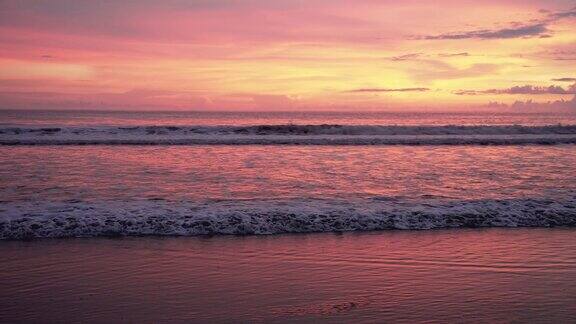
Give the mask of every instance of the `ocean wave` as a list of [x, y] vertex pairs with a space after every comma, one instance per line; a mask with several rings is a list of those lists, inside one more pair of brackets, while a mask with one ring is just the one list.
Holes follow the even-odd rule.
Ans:
[[514, 227], [576, 227], [576, 197], [562, 200], [528, 199], [451, 201], [428, 202], [390, 199], [368, 199], [360, 201], [325, 200], [309, 199], [277, 201], [219, 201], [199, 203], [189, 202], [172, 202], [160, 200], [123, 202], [20, 202], [4, 203], [0, 205], [0, 240], [16, 240], [38, 238], [165, 235], [174, 236], [221, 235], [262, 235], [292, 233], [360, 231], [389, 230], [421, 230], [445, 228]]
[[495, 126], [482, 125], [478, 126], [404, 126], [350, 125], [258, 125], [254, 126], [143, 126], [121, 127], [102, 126], [96, 127], [10, 127], [0, 128], [0, 145], [467, 145], [477, 145], [572, 144], [576, 143], [576, 125], [523, 126], [519, 125]]
[[378, 125], [343, 125], [333, 124], [307, 125], [287, 124], [283, 125], [224, 126], [127, 126], [123, 127], [109, 126], [85, 127], [8, 127], [0, 128], [0, 135], [36, 135], [40, 136], [61, 134], [80, 135], [96, 135], [100, 134], [119, 135], [156, 135], [179, 134], [209, 134], [262, 135], [517, 135], [530, 134], [534, 135], [541, 134], [576, 134], [576, 125], [554, 125], [536, 126], [514, 125], [472, 125], [460, 126], [456, 125], [426, 126]]

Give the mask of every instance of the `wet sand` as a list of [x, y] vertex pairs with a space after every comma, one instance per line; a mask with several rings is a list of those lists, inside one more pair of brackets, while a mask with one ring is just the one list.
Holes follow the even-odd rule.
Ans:
[[286, 235], [238, 237], [234, 236], [174, 238], [64, 239], [0, 242], [0, 282], [0, 322], [212, 322], [375, 322], [576, 322], [576, 231], [572, 229], [501, 229], [459, 230]]

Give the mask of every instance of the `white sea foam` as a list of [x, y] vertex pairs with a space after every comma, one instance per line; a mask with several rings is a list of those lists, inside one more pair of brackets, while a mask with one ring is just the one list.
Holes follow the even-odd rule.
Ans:
[[416, 230], [443, 228], [512, 227], [537, 227], [576, 226], [576, 197], [560, 200], [528, 199], [418, 202], [409, 200], [383, 199], [373, 199], [357, 201], [319, 200], [218, 201], [201, 203], [187, 202], [170, 202], [161, 200], [122, 202], [13, 202], [0, 204], [0, 239], [16, 239], [71, 237], [166, 235], [194, 236], [199, 235], [245, 235], [295, 233], [385, 230], [391, 229]]
[[0, 145], [218, 145], [433, 145], [512, 145], [535, 144], [576, 144], [576, 125], [522, 126], [518, 125], [496, 126], [386, 126], [354, 125], [259, 125], [257, 126], [178, 126], [86, 127], [47, 128], [35, 127], [14, 127], [0, 128]]

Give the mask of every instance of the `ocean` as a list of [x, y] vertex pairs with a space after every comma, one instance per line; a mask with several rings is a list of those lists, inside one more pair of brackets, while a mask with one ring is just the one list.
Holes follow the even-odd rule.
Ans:
[[519, 114], [513, 115], [413, 113], [277, 113], [42, 112], [11, 112], [3, 112], [0, 124], [0, 193], [2, 201], [0, 239], [21, 239], [51, 237], [88, 237], [99, 236], [265, 234], [415, 229], [497, 227], [547, 227], [576, 225], [576, 115]]
[[0, 250], [1, 262], [0, 321], [64, 322], [73, 319], [84, 322], [120, 321], [137, 322], [190, 321], [205, 322], [442, 322], [576, 322], [575, 302], [576, 246], [576, 114], [398, 113], [357, 112], [141, 112], [1, 111], [0, 116]]

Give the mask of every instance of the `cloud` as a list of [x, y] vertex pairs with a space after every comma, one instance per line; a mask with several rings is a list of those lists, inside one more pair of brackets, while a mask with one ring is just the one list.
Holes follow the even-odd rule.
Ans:
[[514, 95], [518, 94], [535, 95], [555, 94], [557, 95], [576, 94], [576, 84], [575, 84], [566, 89], [562, 87], [553, 85], [546, 87], [534, 86], [530, 85], [520, 86], [515, 86], [510, 88], [500, 89], [476, 90], [460, 90], [455, 92], [455, 94], [460, 95], [476, 95], [493, 94], [491, 95], [506, 94]]
[[513, 103], [510, 107], [514, 110], [534, 112], [535, 111], [569, 111], [571, 112], [576, 110], [576, 95], [573, 99], [568, 101], [564, 100], [557, 100], [552, 102], [540, 103], [531, 101], [533, 100], [523, 101], [517, 101]]
[[418, 65], [414, 64], [406, 68], [406, 72], [410, 74], [413, 79], [421, 81], [456, 79], [475, 77], [498, 74], [501, 66], [494, 64], [474, 64], [465, 68], [460, 68], [441, 60], [421, 60]]
[[447, 33], [437, 35], [419, 36], [412, 38], [419, 40], [447, 40], [470, 39], [501, 39], [524, 38], [548, 38], [552, 37], [551, 32], [548, 27], [559, 20], [563, 19], [576, 17], [576, 7], [566, 11], [556, 12], [552, 12], [545, 10], [540, 10], [540, 14], [547, 14], [544, 18], [537, 20], [531, 20], [531, 22], [526, 24], [510, 23], [510, 27], [498, 29], [483, 29], [470, 31]]
[[363, 88], [351, 90], [350, 90], [346, 92], [355, 93], [369, 93], [390, 92], [423, 92], [431, 90], [428, 88], [417, 87], [415, 88]]
[[576, 17], [576, 7], [570, 10], [561, 12], [558, 12], [550, 14], [550, 18], [554, 20], [562, 19], [567, 18]]
[[412, 53], [400, 55], [398, 56], [390, 57], [389, 60], [394, 61], [402, 61], [419, 60], [432, 57], [448, 58], [453, 57], [466, 57], [471, 55], [468, 52], [450, 53], [426, 54], [422, 53], [418, 53]]
[[483, 107], [495, 109], [498, 111], [517, 112], [563, 112], [572, 112], [576, 111], [576, 95], [574, 98], [570, 100], [559, 100], [544, 102], [536, 102], [532, 100], [522, 101], [516, 101], [510, 105], [504, 104], [505, 103], [491, 102]]
[[492, 30], [486, 29], [463, 32], [449, 33], [417, 37], [414, 39], [427, 40], [447, 40], [470, 39], [499, 39], [522, 38], [545, 37], [549, 37], [549, 31], [546, 23], [536, 23], [538, 24], [526, 25], [517, 27]]
[[566, 43], [562, 44], [556, 44], [548, 47], [548, 49], [546, 50], [534, 53], [535, 57], [542, 58], [549, 60], [559, 61], [563, 61], [576, 60], [576, 43]]
[[555, 79], [552, 79], [552, 81], [563, 82], [576, 82], [576, 78], [559, 78]]
[[437, 55], [440, 57], [466, 57], [470, 56], [470, 54], [466, 52], [461, 52], [463, 53], [441, 53]]
[[409, 53], [411, 54], [406, 54], [398, 56], [392, 57], [391, 56], [390, 60], [395, 61], [403, 61], [416, 59], [421, 57], [423, 53]]

